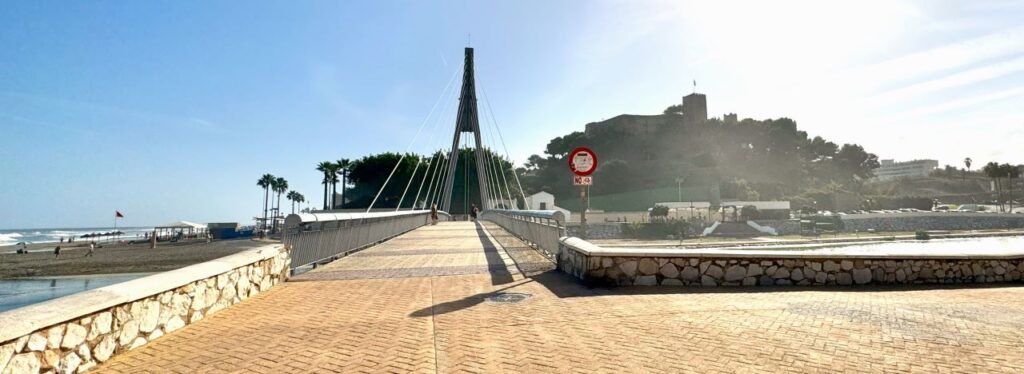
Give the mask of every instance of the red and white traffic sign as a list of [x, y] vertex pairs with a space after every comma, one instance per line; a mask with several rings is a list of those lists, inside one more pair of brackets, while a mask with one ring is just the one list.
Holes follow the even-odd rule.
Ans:
[[593, 177], [591, 176], [573, 176], [574, 184], [574, 185], [579, 186], [591, 186], [593, 181]]
[[597, 158], [595, 153], [590, 149], [586, 147], [579, 147], [570, 152], [568, 160], [570, 169], [576, 176], [585, 177], [591, 175], [596, 170], [597, 164]]

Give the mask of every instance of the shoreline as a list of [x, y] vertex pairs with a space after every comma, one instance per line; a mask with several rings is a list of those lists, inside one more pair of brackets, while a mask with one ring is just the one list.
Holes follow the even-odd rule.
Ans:
[[83, 247], [63, 247], [60, 256], [54, 256], [51, 244], [48, 249], [38, 250], [30, 250], [28, 254], [0, 253], [0, 280], [25, 279], [29, 277], [82, 276], [93, 276], [103, 274], [154, 273], [167, 271], [219, 258], [252, 248], [268, 244], [267, 242], [247, 239], [214, 240], [208, 243], [204, 240], [186, 243], [159, 243], [155, 249], [149, 249], [149, 243], [105, 245], [96, 249], [93, 256], [86, 257], [87, 249], [87, 242], [83, 242]]

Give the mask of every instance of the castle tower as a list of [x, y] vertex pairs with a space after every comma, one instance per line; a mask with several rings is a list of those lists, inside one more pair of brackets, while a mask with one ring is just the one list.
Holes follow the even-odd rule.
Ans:
[[683, 97], [683, 117], [684, 123], [695, 123], [707, 120], [707, 104], [705, 94], [693, 93]]

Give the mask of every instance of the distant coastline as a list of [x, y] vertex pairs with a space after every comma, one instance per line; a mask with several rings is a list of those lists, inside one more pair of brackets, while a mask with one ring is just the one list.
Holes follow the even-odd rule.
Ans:
[[94, 233], [104, 233], [116, 231], [124, 232], [119, 238], [123, 240], [128, 240], [137, 236], [143, 237], [145, 233], [150, 232], [154, 229], [150, 226], [141, 226], [139, 227], [102, 227], [80, 228], [44, 228], [22, 229], [0, 229], [0, 251], [6, 251], [18, 243], [23, 242], [32, 244], [43, 243], [60, 243], [62, 237], [65, 239], [73, 237], [78, 241], [81, 236]]

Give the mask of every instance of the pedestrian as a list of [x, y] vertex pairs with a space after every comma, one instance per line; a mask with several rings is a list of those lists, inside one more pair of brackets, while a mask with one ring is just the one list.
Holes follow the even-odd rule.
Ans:
[[472, 221], [476, 221], [477, 217], [478, 209], [475, 204], [471, 204], [470, 216]]
[[90, 242], [88, 251], [87, 252], [85, 256], [85, 257], [89, 257], [93, 256], [95, 247], [95, 242]]
[[58, 246], [56, 246], [54, 250], [55, 258], [58, 258], [60, 253], [61, 247], [59, 244]]
[[60, 239], [60, 243], [63, 244], [64, 242], [64, 237], [61, 237]]
[[437, 224], [439, 219], [438, 216], [437, 206], [436, 204], [432, 204], [431, 211], [430, 210], [431, 225], [435, 225]]

